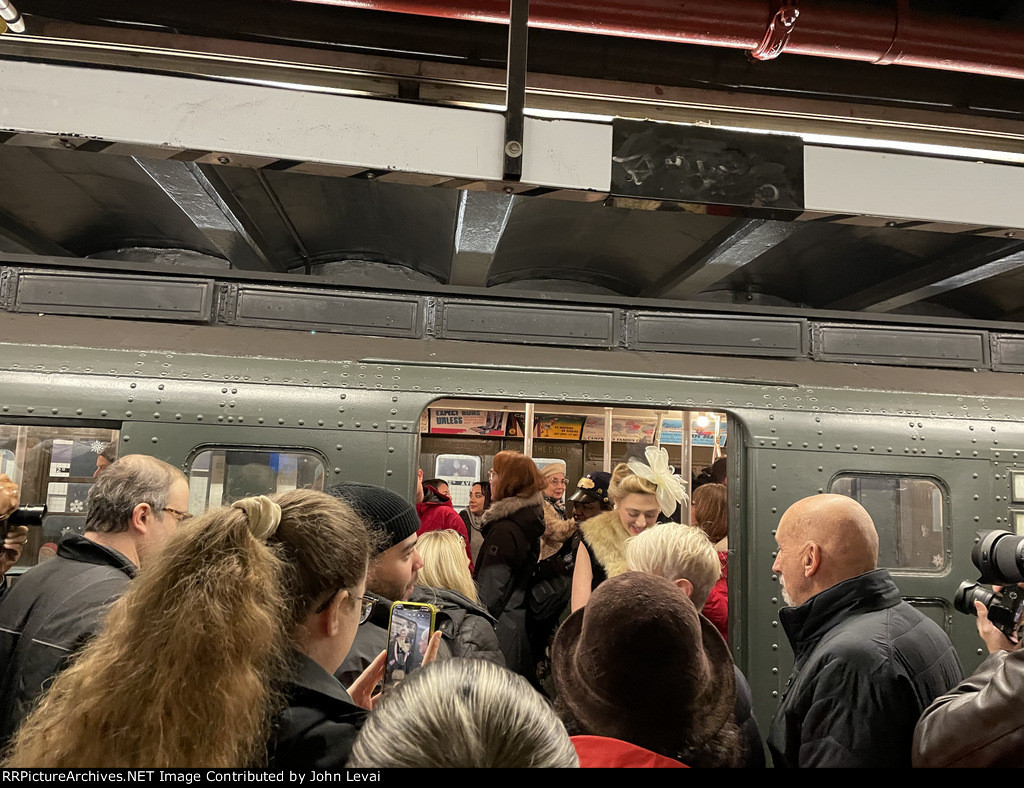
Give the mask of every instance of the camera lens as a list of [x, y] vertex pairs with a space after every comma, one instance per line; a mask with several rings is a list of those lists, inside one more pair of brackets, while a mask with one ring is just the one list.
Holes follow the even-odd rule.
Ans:
[[8, 526], [37, 526], [42, 524], [43, 519], [47, 513], [47, 507], [44, 505], [28, 505], [20, 507], [9, 515], [8, 522]]
[[1003, 584], [1024, 582], [1024, 537], [1005, 531], [994, 530], [978, 532], [979, 541], [975, 545], [972, 551], [972, 560], [981, 573], [980, 582], [991, 584]]
[[973, 603], [980, 600], [988, 609], [996, 595], [993, 591], [977, 583], [966, 581], [961, 583], [954, 597], [954, 608], [959, 612], [971, 615], [978, 614]]

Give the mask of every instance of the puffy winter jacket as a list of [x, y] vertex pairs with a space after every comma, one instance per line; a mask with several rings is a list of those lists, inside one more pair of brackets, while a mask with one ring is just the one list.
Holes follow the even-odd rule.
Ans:
[[961, 680], [962, 668], [948, 636], [937, 624], [904, 601], [886, 570], [874, 570], [836, 584], [797, 607], [783, 608], [779, 617], [795, 653], [794, 667], [767, 740], [775, 767], [909, 767], [914, 725], [930, 702]]

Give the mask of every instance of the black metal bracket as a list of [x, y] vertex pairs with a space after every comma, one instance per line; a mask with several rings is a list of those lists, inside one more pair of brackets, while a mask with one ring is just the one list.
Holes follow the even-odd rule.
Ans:
[[529, 0], [510, 0], [510, 11], [506, 87], [505, 131], [503, 180], [517, 182], [521, 179], [524, 148], [524, 116], [527, 68]]

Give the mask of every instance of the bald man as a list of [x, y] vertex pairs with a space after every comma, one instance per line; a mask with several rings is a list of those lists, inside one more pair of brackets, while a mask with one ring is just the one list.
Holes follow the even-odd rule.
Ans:
[[816, 495], [797, 502], [784, 513], [776, 532], [778, 550], [773, 569], [779, 578], [786, 606], [779, 614], [794, 653], [794, 665], [767, 741], [775, 767], [910, 767], [914, 724], [931, 701], [959, 682], [963, 672], [950, 640], [943, 629], [902, 599], [887, 570], [877, 569], [878, 535], [867, 511], [852, 498], [836, 495]]

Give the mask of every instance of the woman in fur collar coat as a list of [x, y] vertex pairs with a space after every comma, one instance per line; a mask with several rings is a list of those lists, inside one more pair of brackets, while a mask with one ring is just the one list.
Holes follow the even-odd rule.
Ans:
[[[648, 452], [654, 451], [654, 470], [649, 466], [643, 465], [638, 469], [645, 475], [639, 475], [631, 467], [638, 460], [630, 460], [631, 464], [620, 463], [613, 471], [608, 493], [615, 508], [585, 521], [580, 526], [581, 541], [578, 549], [574, 571], [571, 606], [573, 612], [586, 605], [593, 590], [606, 579], [626, 572], [625, 543], [631, 537], [656, 524], [660, 513], [669, 506], [669, 499], [676, 501], [686, 498], [676, 476], [670, 475], [674, 469], [667, 465], [667, 455], [661, 456], [664, 450], [648, 447]], [[659, 492], [659, 486], [665, 486], [668, 496]]]
[[495, 629], [508, 668], [533, 680], [533, 663], [527, 631], [527, 612], [532, 576], [541, 552], [541, 540], [545, 532], [545, 523], [542, 492], [546, 486], [546, 481], [530, 458], [515, 451], [502, 451], [495, 456], [490, 476], [492, 495], [492, 506], [482, 515], [484, 542], [479, 552], [475, 574], [481, 602], [498, 621]]

